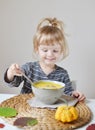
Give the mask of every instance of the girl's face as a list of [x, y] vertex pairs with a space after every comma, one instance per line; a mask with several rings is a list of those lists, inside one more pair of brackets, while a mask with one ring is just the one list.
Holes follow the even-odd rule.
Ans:
[[55, 44], [53, 45], [39, 45], [38, 50], [38, 54], [40, 62], [42, 62], [44, 64], [49, 65], [53, 65], [54, 64], [60, 59], [62, 51], [61, 53], [61, 46], [59, 44]]

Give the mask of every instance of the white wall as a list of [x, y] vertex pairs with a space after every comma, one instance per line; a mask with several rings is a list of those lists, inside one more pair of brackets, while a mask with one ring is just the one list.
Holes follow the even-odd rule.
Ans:
[[68, 58], [67, 58], [59, 64], [64, 67], [68, 70], [71, 80], [76, 80], [78, 90], [83, 92], [87, 97], [91, 98], [95, 98], [95, 79], [94, 81], [95, 75], [95, 57], [94, 59], [95, 51], [95, 13], [94, 15], [95, 9], [95, 0], [0, 0], [0, 54], [0, 92], [3, 93], [19, 93], [21, 88], [22, 87], [16, 88], [9, 88], [3, 80], [3, 76], [6, 69], [10, 64], [15, 63], [22, 64], [28, 61], [32, 61], [33, 60], [32, 53], [32, 42], [33, 34], [35, 33], [36, 27], [38, 23], [42, 18], [47, 17], [56, 17], [59, 19], [64, 21], [65, 25], [65, 30], [68, 35], [68, 37], [67, 38], [70, 50], [70, 54]]

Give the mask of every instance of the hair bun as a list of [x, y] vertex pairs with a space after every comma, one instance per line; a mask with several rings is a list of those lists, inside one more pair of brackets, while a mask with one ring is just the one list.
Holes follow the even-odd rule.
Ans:
[[49, 21], [51, 26], [55, 27], [56, 25], [57, 27], [57, 20], [58, 19], [54, 18]]

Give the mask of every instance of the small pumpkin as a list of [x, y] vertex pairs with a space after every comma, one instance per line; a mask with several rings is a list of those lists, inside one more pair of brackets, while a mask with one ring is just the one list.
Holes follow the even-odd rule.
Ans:
[[56, 119], [65, 123], [66, 122], [70, 122], [76, 120], [78, 117], [78, 112], [74, 106], [69, 106], [65, 105], [67, 106], [63, 105], [65, 106], [59, 106], [56, 111], [55, 114], [55, 119]]

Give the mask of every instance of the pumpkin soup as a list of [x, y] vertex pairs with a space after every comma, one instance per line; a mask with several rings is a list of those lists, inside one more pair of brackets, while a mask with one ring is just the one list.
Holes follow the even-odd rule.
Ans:
[[34, 82], [34, 87], [38, 88], [51, 89], [59, 89], [63, 87], [62, 85], [56, 83], [48, 82], [41, 82], [43, 81], [35, 83]]

